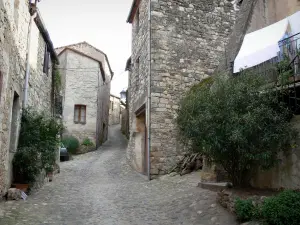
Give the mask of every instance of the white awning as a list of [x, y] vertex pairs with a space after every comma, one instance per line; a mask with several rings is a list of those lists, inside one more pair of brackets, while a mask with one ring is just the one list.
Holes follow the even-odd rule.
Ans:
[[250, 68], [254, 66], [258, 65], [273, 58], [277, 56], [277, 55], [280, 50], [278, 43], [284, 36], [289, 29], [290, 36], [300, 32], [300, 12], [298, 12], [293, 15], [287, 18], [269, 26], [251, 33], [245, 35], [242, 46], [234, 62], [234, 73], [238, 72], [242, 69]]

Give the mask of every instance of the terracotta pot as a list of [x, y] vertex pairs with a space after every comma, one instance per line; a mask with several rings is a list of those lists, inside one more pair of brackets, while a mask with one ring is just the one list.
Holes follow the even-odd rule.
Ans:
[[16, 186], [14, 187], [18, 189], [21, 190], [26, 193], [27, 192], [29, 188], [29, 184], [13, 184], [13, 186]]
[[53, 178], [53, 172], [49, 172], [47, 175], [49, 179], [49, 182], [52, 182]]

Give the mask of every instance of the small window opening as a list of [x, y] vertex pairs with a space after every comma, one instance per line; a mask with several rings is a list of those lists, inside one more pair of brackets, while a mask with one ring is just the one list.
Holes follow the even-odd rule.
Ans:
[[86, 122], [86, 105], [75, 105], [74, 110], [74, 123], [78, 123], [85, 124]]

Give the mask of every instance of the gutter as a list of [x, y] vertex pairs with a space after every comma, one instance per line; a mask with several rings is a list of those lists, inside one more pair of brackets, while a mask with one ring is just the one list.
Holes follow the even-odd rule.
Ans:
[[55, 61], [58, 66], [59, 64], [59, 60], [57, 54], [55, 50], [52, 42], [48, 31], [47, 30], [41, 17], [41, 15], [38, 8], [36, 8], [36, 17], [34, 19], [35, 23], [42, 35], [47, 45], [47, 50], [48, 48], [51, 55], [51, 58]]

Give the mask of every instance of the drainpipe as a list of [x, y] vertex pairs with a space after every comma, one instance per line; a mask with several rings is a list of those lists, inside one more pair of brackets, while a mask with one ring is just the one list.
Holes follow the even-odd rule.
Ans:
[[[36, 9], [37, 1], [39, 0], [35, 0], [35, 2], [33, 6], [31, 5], [31, 1], [29, 1], [29, 10], [31, 15], [29, 24], [28, 33], [27, 46], [26, 61], [26, 70], [24, 88], [23, 107], [24, 108], [26, 108], [28, 101], [28, 90], [30, 71], [30, 48], [32, 28], [33, 22], [36, 12], [35, 13]], [[33, 12], [30, 10], [34, 10]]]
[[149, 4], [148, 9], [149, 7], [148, 18], [148, 24], [149, 28], [148, 33], [149, 31], [148, 50], [148, 56], [149, 70], [148, 77], [147, 96], [148, 96], [147, 103], [147, 128], [148, 150], [147, 148], [148, 154], [148, 179], [151, 180], [151, 163], [150, 159], [151, 147], [151, 0], [149, 0]]

